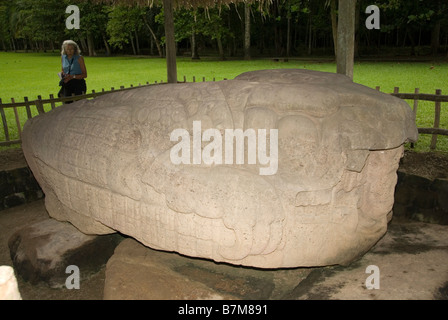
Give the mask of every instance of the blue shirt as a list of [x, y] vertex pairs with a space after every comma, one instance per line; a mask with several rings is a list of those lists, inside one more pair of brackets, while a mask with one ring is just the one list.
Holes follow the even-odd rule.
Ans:
[[[67, 56], [68, 55], [63, 55], [62, 58], [62, 65], [64, 73], [67, 74], [75, 75], [82, 74], [81, 65], [80, 67], [79, 61], [80, 55], [75, 55], [69, 60]], [[70, 66], [71, 63], [71, 68]]]

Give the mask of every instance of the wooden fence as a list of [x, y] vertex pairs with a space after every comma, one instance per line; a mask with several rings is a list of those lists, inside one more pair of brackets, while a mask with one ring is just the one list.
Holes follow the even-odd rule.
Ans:
[[[434, 115], [434, 123], [432, 128], [418, 128], [419, 134], [431, 134], [432, 136], [430, 147], [431, 150], [435, 150], [437, 143], [438, 135], [448, 136], [448, 129], [440, 128], [441, 116], [441, 112], [442, 102], [448, 102], [448, 95], [442, 95], [442, 89], [437, 89], [434, 94], [424, 94], [420, 93], [420, 89], [418, 88], [415, 89], [414, 93], [399, 93], [399, 88], [395, 87], [392, 95], [405, 100], [413, 100], [413, 110], [417, 119], [417, 116], [419, 101], [429, 101], [434, 102], [434, 106], [435, 110]], [[376, 90], [381, 90], [378, 86]]]
[[[0, 146], [7, 146], [17, 144], [21, 144], [21, 138], [22, 128], [19, 115], [18, 108], [25, 108], [28, 120], [33, 117], [31, 110], [32, 105], [36, 108], [39, 115], [45, 113], [44, 105], [50, 105], [53, 110], [59, 102], [63, 104], [67, 101], [75, 101], [85, 99], [90, 99], [113, 92], [128, 90], [140, 87], [164, 84], [163, 80], [159, 83], [156, 82], [151, 85], [148, 81], [145, 85], [132, 86], [126, 88], [122, 86], [118, 89], [111, 88], [108, 92], [103, 89], [99, 92], [92, 91], [92, 93], [72, 97], [56, 98], [52, 95], [47, 99], [43, 99], [39, 95], [37, 100], [30, 101], [26, 96], [23, 102], [16, 102], [14, 98], [11, 99], [11, 103], [3, 103], [0, 98], [0, 114], [2, 122], [5, 140], [0, 142]], [[422, 94], [418, 88], [412, 93], [399, 93], [399, 89], [397, 86], [391, 94], [392, 95], [405, 100], [414, 100], [413, 109], [416, 116], [417, 114], [419, 101], [431, 101], [435, 103], [434, 124], [432, 128], [418, 128], [419, 134], [431, 134], [432, 138], [430, 147], [431, 151], [436, 149], [438, 135], [448, 136], [448, 129], [440, 128], [441, 110], [442, 102], [448, 102], [448, 95], [442, 95], [442, 91], [438, 89], [435, 94]], [[12, 108], [14, 113], [14, 117], [19, 139], [11, 140], [10, 133], [5, 112], [7, 108]], [[193, 82], [196, 82], [196, 78], [193, 76]], [[187, 82], [185, 75], [183, 82]], [[380, 87], [375, 88], [380, 92]], [[202, 81], [207, 81], [203, 77]]]

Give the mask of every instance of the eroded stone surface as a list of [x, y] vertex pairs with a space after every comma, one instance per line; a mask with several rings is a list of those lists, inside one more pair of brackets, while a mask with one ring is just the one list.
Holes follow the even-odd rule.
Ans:
[[17, 274], [32, 284], [43, 282], [53, 288], [64, 287], [69, 276], [75, 273], [66, 267], [75, 266], [79, 275], [79, 280], [83, 280], [95, 273], [105, 264], [113, 253], [115, 248], [122, 239], [119, 235], [106, 235], [98, 236], [85, 234], [76, 229], [72, 224], [51, 219], [47, 219], [27, 226], [17, 231], [10, 237], [8, 244], [12, 261]]
[[308, 276], [313, 268], [302, 268], [271, 270], [248, 268], [226, 264], [217, 264], [212, 261], [203, 259], [194, 259], [170, 252], [157, 251], [146, 247], [129, 237], [120, 243], [107, 263], [104, 290], [104, 300], [111, 300], [241, 300], [250, 300], [283, 299], [288, 296], [299, 283]]
[[[413, 113], [404, 101], [351, 82], [346, 76], [328, 73], [289, 69], [250, 72], [239, 76], [233, 80], [209, 83], [168, 84], [115, 93], [61, 107], [27, 122], [23, 134], [23, 146], [25, 157], [46, 195], [46, 207], [51, 217], [70, 222], [86, 234], [105, 234], [118, 231], [131, 236], [149, 247], [241, 265], [269, 268], [346, 264], [369, 250], [386, 232], [393, 204], [397, 169], [405, 141], [418, 139]], [[201, 121], [202, 129], [278, 129], [278, 170], [275, 175], [259, 176], [260, 164], [224, 165], [174, 165], [170, 158], [170, 150], [177, 143], [170, 140], [170, 133], [177, 128], [187, 129], [191, 134], [194, 121]]]

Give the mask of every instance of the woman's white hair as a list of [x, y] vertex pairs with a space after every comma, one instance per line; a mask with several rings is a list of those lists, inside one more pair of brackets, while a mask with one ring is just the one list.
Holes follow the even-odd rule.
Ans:
[[81, 51], [77, 43], [71, 40], [67, 40], [63, 42], [62, 46], [61, 55], [65, 55], [66, 53], [66, 49], [68, 45], [72, 45], [74, 48], [74, 55], [80, 55], [81, 53]]

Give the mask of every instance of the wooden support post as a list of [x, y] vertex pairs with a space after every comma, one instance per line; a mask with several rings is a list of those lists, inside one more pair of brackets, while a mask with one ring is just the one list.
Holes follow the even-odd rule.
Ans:
[[339, 8], [338, 31], [337, 56], [337, 73], [346, 75], [353, 80], [354, 58], [355, 30], [356, 0], [339, 0]]
[[174, 16], [173, 1], [171, 0], [163, 0], [164, 13], [165, 21], [165, 33], [166, 53], [167, 69], [168, 83], [177, 83], [177, 75], [176, 54], [176, 50], [174, 21], [173, 14]]
[[[441, 107], [441, 103], [440, 101], [436, 101], [435, 104], [435, 112], [434, 127], [435, 129], [439, 129], [440, 125]], [[437, 141], [437, 134], [433, 134], [430, 147], [431, 150], [435, 150], [436, 149]], [[440, 95], [442, 94], [442, 90], [441, 89], [437, 89], [436, 91], [436, 95]]]

